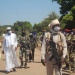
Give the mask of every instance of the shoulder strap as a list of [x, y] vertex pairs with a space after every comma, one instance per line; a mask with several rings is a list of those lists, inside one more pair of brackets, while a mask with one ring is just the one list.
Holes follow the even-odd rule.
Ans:
[[[53, 42], [53, 34], [49, 32], [48, 31], [46, 37], [48, 40], [52, 40]], [[57, 33], [59, 34], [60, 41], [62, 42], [62, 33], [61, 32]]]
[[51, 34], [50, 32], [47, 32], [47, 34], [46, 38], [49, 40], [50, 40]]
[[53, 34], [51, 32], [50, 40], [53, 41]]
[[60, 41], [62, 42], [62, 33], [61, 32], [57, 33], [59, 34]]
[[62, 38], [63, 34], [60, 32], [59, 31], [59, 35], [60, 41], [58, 43], [59, 46], [62, 47], [62, 51], [63, 49], [63, 43], [61, 42], [63, 42]]

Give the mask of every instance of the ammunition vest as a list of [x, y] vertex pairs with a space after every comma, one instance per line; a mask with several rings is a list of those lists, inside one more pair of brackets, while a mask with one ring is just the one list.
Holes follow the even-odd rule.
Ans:
[[71, 35], [69, 35], [67, 36], [66, 37], [67, 40], [71, 40]]
[[[62, 37], [62, 33], [60, 31], [59, 33], [54, 35], [55, 34], [52, 34], [48, 32], [47, 34], [46, 32], [46, 41], [47, 39], [46, 46], [46, 52], [49, 52], [51, 49], [51, 47], [49, 43], [50, 40], [56, 43], [56, 47], [58, 55], [62, 55], [63, 51], [63, 45], [61, 37]], [[54, 36], [58, 37], [57, 38], [56, 40], [54, 37]], [[53, 40], [50, 39], [52, 38]], [[52, 50], [53, 50], [53, 49], [52, 48]], [[53, 37], [52, 37], [52, 36], [53, 36]]]
[[75, 35], [73, 35], [71, 39], [74, 40], [75, 40]]

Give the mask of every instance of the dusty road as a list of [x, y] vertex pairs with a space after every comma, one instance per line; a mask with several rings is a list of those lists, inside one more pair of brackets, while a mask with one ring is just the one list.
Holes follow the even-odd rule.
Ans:
[[[35, 57], [34, 62], [28, 63], [28, 67], [30, 68], [24, 69], [26, 68], [19, 69], [21, 68], [16, 68], [16, 72], [11, 72], [7, 75], [46, 75], [45, 67], [40, 63], [41, 58], [40, 55], [40, 48], [36, 48], [35, 53]], [[5, 58], [3, 53], [0, 60], [0, 75], [6, 75], [5, 72]], [[17, 49], [17, 56], [19, 59], [19, 53]], [[1, 49], [0, 51], [1, 53]], [[39, 50], [38, 51], [38, 49], [39, 49]]]
[[[40, 47], [37, 47], [35, 50], [35, 58], [34, 62], [28, 63], [28, 67], [30, 68], [24, 69], [26, 68], [19, 69], [21, 68], [16, 68], [16, 72], [11, 72], [7, 75], [46, 75], [46, 71], [45, 66], [43, 66], [40, 62], [41, 60]], [[6, 75], [5, 72], [5, 58], [3, 53], [2, 56], [0, 60], [0, 75]], [[67, 71], [63, 72], [63, 75], [69, 75], [69, 73], [70, 72]], [[19, 52], [18, 51], [20, 50], [17, 50], [17, 56], [19, 59]], [[75, 74], [72, 73], [71, 75], [75, 75]], [[0, 51], [1, 53], [1, 48]]]

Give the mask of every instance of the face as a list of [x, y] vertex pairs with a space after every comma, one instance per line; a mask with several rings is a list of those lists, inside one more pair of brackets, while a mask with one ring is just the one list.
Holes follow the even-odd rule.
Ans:
[[57, 32], [60, 30], [60, 26], [57, 24], [53, 26], [52, 29]]
[[53, 26], [52, 29], [54, 30], [55, 27], [59, 27], [59, 24], [57, 24]]
[[11, 30], [7, 30], [7, 33], [10, 34], [11, 34]]

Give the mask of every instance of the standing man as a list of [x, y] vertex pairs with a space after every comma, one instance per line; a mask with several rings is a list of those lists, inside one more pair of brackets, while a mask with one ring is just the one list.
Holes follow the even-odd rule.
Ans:
[[12, 33], [11, 31], [11, 27], [7, 27], [6, 29], [7, 33], [5, 35], [3, 42], [3, 49], [2, 53], [6, 54], [5, 55], [6, 63], [6, 74], [8, 74], [11, 70], [12, 68], [14, 72], [15, 71], [16, 71], [15, 67], [19, 67], [19, 64], [18, 59], [17, 59], [15, 50], [17, 50], [17, 39], [16, 34]]
[[42, 47], [43, 38], [46, 32], [46, 30], [43, 30], [42, 33], [41, 37], [40, 35], [40, 41]]
[[62, 61], [63, 63], [65, 56], [66, 58], [67, 52], [67, 47], [66, 40], [64, 34], [60, 32], [60, 24], [58, 20], [59, 19], [54, 19], [56, 20], [52, 20], [51, 23], [50, 25], [49, 23], [50, 28], [50, 32], [45, 33], [45, 34], [42, 45], [41, 52], [41, 61], [43, 65], [46, 65], [47, 73], [47, 75], [53, 75], [53, 72], [55, 72], [55, 75], [62, 75]]
[[70, 56], [71, 52], [70, 53], [71, 47], [71, 31], [70, 30], [65, 33], [65, 34], [67, 45], [67, 54], [65, 60], [64, 58], [65, 66], [63, 69], [65, 70], [69, 70], [70, 68], [70, 58], [69, 60]]
[[71, 39], [70, 43], [71, 41], [71, 45], [70, 56], [70, 63], [71, 69], [75, 74], [75, 31], [72, 31], [71, 34]]
[[[21, 64], [20, 67], [21, 69], [24, 65], [24, 68], [27, 68], [28, 56], [29, 56], [28, 52], [29, 54], [29, 43], [28, 39], [29, 41], [28, 35], [24, 32], [26, 31], [22, 31], [20, 36], [19, 37], [19, 46], [20, 44], [19, 56]], [[24, 62], [25, 59], [25, 64]], [[23, 59], [24, 59], [24, 60], [23, 61]]]
[[29, 36], [30, 38], [30, 50], [29, 57], [29, 61], [33, 61], [34, 63], [34, 55], [35, 49], [36, 45], [35, 47], [36, 40], [33, 34], [31, 32]]

